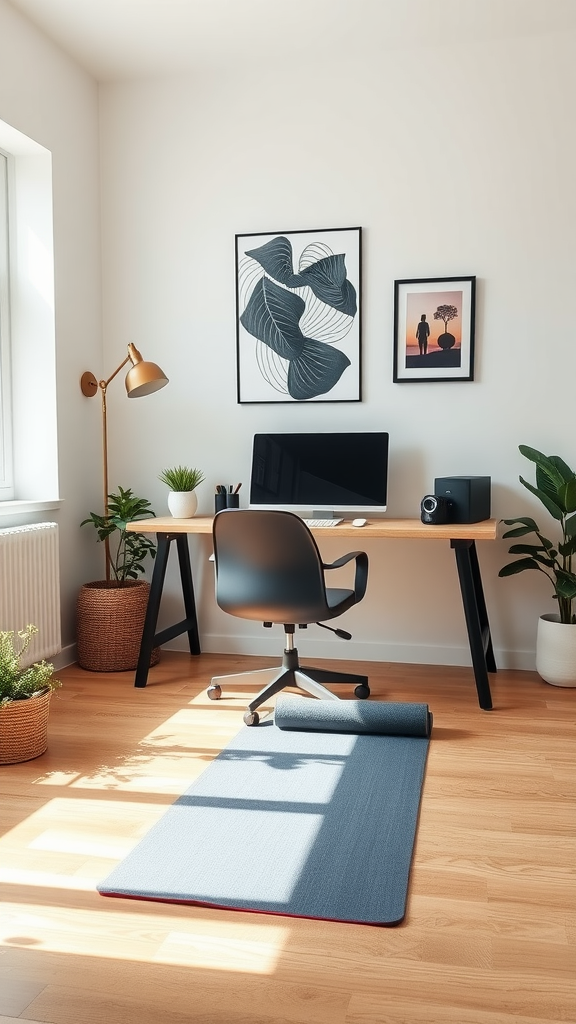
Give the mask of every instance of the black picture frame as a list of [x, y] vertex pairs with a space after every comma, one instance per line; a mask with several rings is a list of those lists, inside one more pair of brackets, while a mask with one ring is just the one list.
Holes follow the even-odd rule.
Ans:
[[457, 277], [408, 279], [396, 280], [394, 284], [394, 346], [393, 383], [474, 381], [475, 304], [476, 276]]
[[239, 404], [268, 403], [361, 402], [361, 227], [235, 234], [236, 286], [237, 400]]

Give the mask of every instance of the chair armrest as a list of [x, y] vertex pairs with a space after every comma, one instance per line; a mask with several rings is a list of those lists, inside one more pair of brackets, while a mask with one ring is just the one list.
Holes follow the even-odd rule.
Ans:
[[323, 563], [323, 569], [328, 570], [341, 567], [354, 559], [356, 563], [355, 573], [354, 586], [355, 603], [358, 603], [364, 596], [367, 588], [368, 570], [368, 557], [366, 553], [362, 551], [355, 551], [347, 554], [330, 563]]

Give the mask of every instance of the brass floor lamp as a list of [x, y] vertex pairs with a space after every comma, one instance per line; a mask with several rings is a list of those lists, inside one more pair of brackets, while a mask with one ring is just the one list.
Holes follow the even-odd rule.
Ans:
[[[81, 391], [87, 397], [94, 397], [99, 389], [101, 394], [103, 453], [103, 503], [106, 516], [108, 512], [108, 450], [106, 394], [108, 385], [128, 362], [132, 364], [126, 375], [125, 384], [128, 398], [142, 397], [159, 390], [168, 383], [168, 379], [160, 367], [155, 363], [143, 360], [141, 354], [131, 342], [128, 346], [128, 355], [107, 380], [98, 381], [93, 373], [86, 371], [81, 378]], [[105, 541], [106, 569], [106, 580], [110, 581], [109, 542], [107, 537]]]

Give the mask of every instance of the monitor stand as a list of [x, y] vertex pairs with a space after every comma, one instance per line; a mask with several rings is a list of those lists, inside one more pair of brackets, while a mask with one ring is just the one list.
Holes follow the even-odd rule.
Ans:
[[339, 518], [337, 514], [333, 510], [327, 509], [322, 509], [318, 510], [312, 510], [312, 519], [328, 519]]

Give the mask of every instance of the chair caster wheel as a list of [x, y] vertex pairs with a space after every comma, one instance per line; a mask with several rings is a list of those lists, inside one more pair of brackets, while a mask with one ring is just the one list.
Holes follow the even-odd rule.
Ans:
[[210, 686], [207, 690], [207, 694], [210, 700], [219, 700], [221, 696], [221, 687], [217, 684]]
[[368, 686], [361, 684], [355, 688], [354, 692], [356, 697], [360, 699], [364, 699], [368, 698], [370, 694], [370, 690]]
[[243, 714], [243, 719], [244, 723], [248, 726], [254, 726], [258, 725], [259, 721], [259, 716], [256, 711], [252, 712], [248, 710]]

